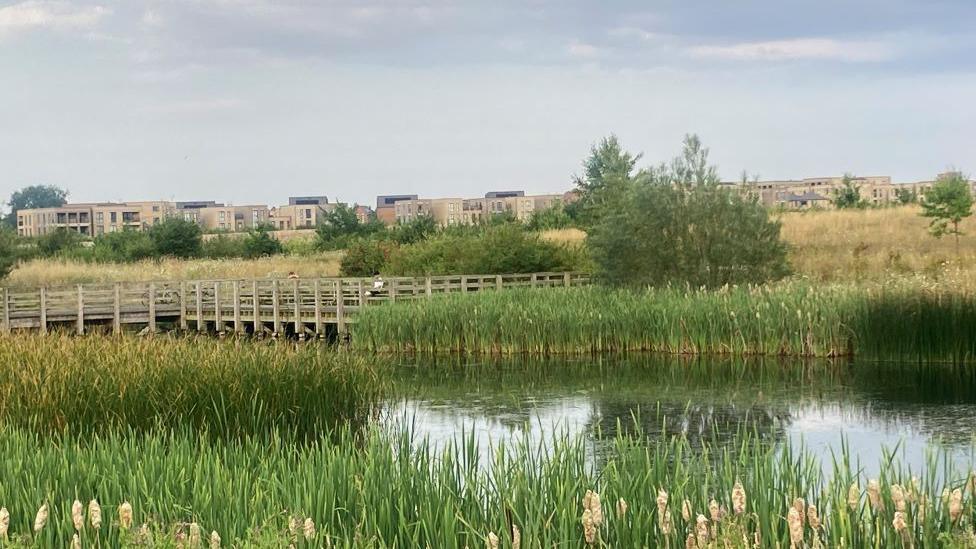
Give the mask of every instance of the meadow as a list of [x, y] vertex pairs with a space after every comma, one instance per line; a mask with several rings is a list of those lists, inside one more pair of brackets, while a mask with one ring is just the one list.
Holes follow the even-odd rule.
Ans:
[[636, 351], [681, 354], [751, 355], [810, 357], [859, 357], [868, 359], [964, 363], [976, 358], [976, 295], [936, 287], [927, 292], [915, 285], [863, 287], [843, 286], [816, 287], [796, 281], [771, 286], [728, 288], [717, 291], [671, 288], [636, 291], [597, 288], [517, 290], [441, 295], [428, 300], [400, 302], [362, 311], [353, 329], [352, 344], [360, 350], [386, 353], [555, 354], [583, 354]]

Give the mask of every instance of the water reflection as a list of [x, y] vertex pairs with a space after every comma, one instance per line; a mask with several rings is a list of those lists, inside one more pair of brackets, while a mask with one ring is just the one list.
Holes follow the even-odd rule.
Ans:
[[899, 447], [908, 466], [922, 466], [926, 447], [938, 441], [954, 450], [963, 463], [972, 464], [973, 427], [976, 416], [976, 380], [974, 372], [951, 367], [814, 361], [688, 359], [652, 356], [578, 360], [499, 360], [468, 362], [457, 360], [403, 364], [397, 371], [395, 395], [384, 411], [388, 422], [410, 417], [418, 434], [437, 444], [448, 442], [464, 430], [487, 454], [491, 445], [517, 436], [536, 442], [550, 439], [554, 433], [589, 436], [595, 441], [621, 433], [631, 436], [653, 437], [684, 435], [696, 446], [704, 442], [726, 445], [746, 431], [771, 443], [801, 444], [823, 457], [826, 464], [843, 439], [868, 470], [881, 461], [883, 447]]

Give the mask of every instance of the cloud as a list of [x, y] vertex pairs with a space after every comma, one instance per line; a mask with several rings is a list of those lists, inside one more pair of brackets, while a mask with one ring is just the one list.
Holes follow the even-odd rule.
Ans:
[[0, 8], [0, 32], [6, 31], [19, 31], [44, 28], [61, 30], [70, 29], [88, 29], [93, 27], [105, 16], [109, 14], [110, 10], [101, 6], [77, 6], [67, 2], [52, 1], [30, 0]]
[[600, 48], [590, 44], [576, 40], [575, 40], [568, 45], [567, 50], [570, 56], [578, 58], [590, 60], [595, 59], [600, 56]]
[[236, 98], [228, 97], [223, 98], [203, 99], [194, 99], [168, 102], [154, 105], [148, 109], [151, 112], [162, 114], [201, 114], [221, 112], [237, 110], [247, 105], [245, 101]]
[[822, 38], [799, 38], [786, 40], [742, 43], [723, 46], [698, 46], [690, 48], [689, 52], [696, 57], [751, 61], [827, 60], [833, 60], [847, 62], [877, 62], [892, 59], [894, 51], [887, 45], [880, 42], [858, 41], [847, 41]]

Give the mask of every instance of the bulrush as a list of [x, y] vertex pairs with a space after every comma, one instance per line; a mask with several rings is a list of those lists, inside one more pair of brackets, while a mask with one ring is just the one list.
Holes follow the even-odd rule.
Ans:
[[744, 513], [746, 509], [746, 493], [742, 484], [737, 480], [732, 491], [732, 503], [733, 511], [736, 515], [740, 515]]
[[807, 520], [810, 527], [815, 531], [820, 530], [821, 524], [818, 511], [816, 507], [812, 505], [809, 505], [807, 511]]
[[802, 546], [804, 537], [803, 517], [794, 506], [789, 509], [787, 519], [789, 530], [791, 545], [793, 548]]
[[800, 517], [804, 516], [806, 512], [806, 504], [804, 498], [795, 498], [792, 504], [793, 509], [797, 511]]
[[298, 532], [300, 523], [298, 518], [294, 516], [289, 516], [288, 523], [288, 530], [289, 536], [293, 538], [297, 537]]
[[316, 530], [314, 522], [311, 518], [306, 518], [303, 523], [303, 528], [302, 528], [305, 539], [310, 540], [314, 538], [316, 533]]
[[682, 517], [685, 522], [690, 522], [692, 518], [693, 512], [692, 508], [691, 503], [688, 499], [685, 499], [682, 504]]
[[102, 521], [101, 513], [101, 509], [96, 499], [92, 499], [88, 506], [89, 521], [92, 527], [96, 530], [100, 528]]
[[696, 540], [699, 547], [704, 548], [708, 544], [709, 536], [709, 529], [708, 520], [703, 514], [699, 514], [696, 519]]
[[519, 529], [516, 525], [512, 525], [512, 545], [513, 549], [520, 549], [521, 545], [521, 534]]
[[200, 525], [196, 522], [192, 522], [189, 527], [188, 543], [190, 547], [196, 548], [201, 546], [202, 538], [202, 534]]
[[217, 531], [212, 531], [210, 535], [209, 543], [210, 549], [219, 549], [221, 546], [221, 538]]
[[948, 510], [951, 521], [955, 524], [962, 514], [962, 491], [957, 488], [951, 492], [948, 501]]
[[9, 528], [9, 524], [10, 518], [8, 510], [4, 507], [0, 509], [0, 539], [5, 539], [7, 536]]
[[663, 515], [667, 507], [669, 497], [667, 492], [663, 489], [659, 489], [658, 494], [656, 500], [657, 507], [659, 515]]
[[35, 517], [33, 528], [34, 532], [39, 532], [43, 529], [47, 522], [48, 518], [48, 507], [45, 502], [39, 509]]
[[583, 528], [585, 542], [590, 545], [594, 544], [596, 540], [596, 536], [597, 528], [594, 523], [592, 511], [589, 509], [584, 509], [581, 519], [581, 523]]
[[848, 491], [848, 495], [847, 502], [849, 507], [851, 511], [856, 511], [858, 507], [860, 499], [860, 490], [857, 482], [855, 480], [851, 485]]
[[623, 498], [619, 498], [616, 506], [617, 514], [618, 518], [621, 519], [625, 518], [628, 508], [628, 504]]
[[71, 549], [81, 549], [82, 547], [81, 540], [78, 534], [76, 533], [75, 533], [72, 538], [71, 545]]
[[133, 521], [133, 512], [131, 504], [124, 502], [118, 507], [119, 524], [121, 529], [126, 530], [131, 528]]
[[904, 511], [896, 511], [893, 518], [892, 524], [896, 532], [902, 534], [907, 529], [907, 525]]
[[486, 539], [486, 549], [498, 549], [499, 545], [499, 539], [494, 532], [489, 532]]
[[721, 516], [720, 507], [716, 500], [712, 499], [709, 503], [708, 507], [711, 520], [713, 523], [717, 523], [721, 520]]
[[693, 534], [689, 533], [686, 538], [685, 549], [697, 549], [697, 544], [695, 538]]
[[893, 484], [890, 488], [892, 500], [895, 506], [895, 510], [904, 513], [906, 510], [907, 504], [905, 490], [898, 484]]
[[883, 508], [883, 504], [880, 491], [880, 485], [877, 479], [870, 479], [868, 483], [867, 492], [868, 498], [872, 508], [876, 512], [880, 512]]
[[76, 531], [80, 532], [84, 527], [84, 508], [82, 503], [77, 499], [72, 503], [71, 513], [73, 525]]
[[595, 492], [589, 492], [591, 496], [589, 509], [591, 510], [593, 522], [596, 528], [600, 528], [603, 523], [604, 518], [601, 501], [599, 493]]

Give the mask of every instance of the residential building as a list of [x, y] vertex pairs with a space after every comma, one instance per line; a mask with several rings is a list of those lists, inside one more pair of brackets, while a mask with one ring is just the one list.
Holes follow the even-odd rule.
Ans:
[[74, 204], [55, 208], [33, 209], [20, 210], [16, 212], [17, 222], [17, 231], [20, 236], [31, 237], [41, 236], [60, 229], [70, 230], [86, 236], [92, 236], [92, 210], [90, 204]]
[[387, 225], [392, 225], [397, 222], [395, 204], [401, 201], [418, 200], [418, 195], [414, 194], [405, 194], [401, 195], [382, 195], [377, 197], [375, 213], [376, 217], [382, 222]]
[[198, 216], [197, 221], [204, 230], [235, 232], [242, 232], [269, 223], [270, 211], [266, 205], [245, 205], [241, 206], [221, 206], [201, 208], [197, 210]]
[[569, 193], [528, 196], [522, 191], [495, 191], [487, 193], [484, 198], [474, 198], [400, 199], [393, 203], [394, 222], [408, 222], [422, 216], [432, 216], [440, 225], [472, 224], [484, 221], [488, 216], [509, 213], [521, 221], [528, 221], [535, 212], [570, 201]]
[[145, 229], [176, 213], [176, 203], [160, 201], [147, 201], [126, 203], [97, 203], [71, 204], [56, 208], [17, 211], [18, 234], [25, 236], [41, 236], [62, 228], [74, 231], [86, 236], [95, 236], [126, 229]]
[[326, 196], [308, 196], [304, 197], [289, 197], [289, 205], [276, 207], [270, 213], [270, 223], [277, 229], [292, 229], [313, 228], [317, 226], [323, 221], [325, 214], [335, 209], [335, 204], [330, 204]]

